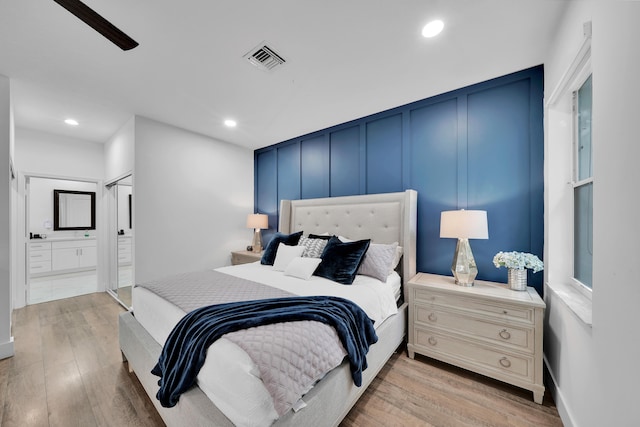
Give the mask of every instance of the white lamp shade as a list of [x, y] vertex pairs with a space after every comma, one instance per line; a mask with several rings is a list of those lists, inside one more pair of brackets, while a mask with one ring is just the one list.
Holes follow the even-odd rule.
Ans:
[[440, 238], [455, 238], [478, 239], [488, 239], [488, 232], [487, 215], [486, 211], [478, 210], [457, 210], [453, 211], [445, 211], [441, 212], [440, 232]]
[[246, 227], [256, 229], [268, 229], [268, 215], [264, 214], [249, 214], [247, 217]]

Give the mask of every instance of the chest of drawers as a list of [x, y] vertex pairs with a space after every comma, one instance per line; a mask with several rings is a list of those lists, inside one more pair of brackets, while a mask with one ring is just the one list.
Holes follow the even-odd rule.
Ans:
[[476, 280], [473, 287], [463, 287], [455, 285], [453, 277], [419, 273], [409, 281], [409, 331], [408, 352], [411, 359], [418, 353], [533, 391], [535, 403], [542, 403], [544, 392], [542, 365], [543, 320], [545, 304], [533, 287], [523, 291], [514, 291], [501, 284]]

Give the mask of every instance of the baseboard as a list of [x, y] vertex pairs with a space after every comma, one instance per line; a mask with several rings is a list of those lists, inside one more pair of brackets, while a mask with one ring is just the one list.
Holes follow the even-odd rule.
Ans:
[[550, 392], [555, 403], [560, 417], [565, 427], [574, 427], [576, 424], [560, 388], [557, 385], [556, 377], [550, 369], [549, 364], [545, 354], [544, 359], [544, 364], [546, 369], [544, 369], [545, 377], [545, 383], [549, 392]]
[[14, 341], [12, 336], [9, 341], [4, 343], [0, 343], [0, 359], [3, 359], [14, 356], [15, 353], [14, 348]]

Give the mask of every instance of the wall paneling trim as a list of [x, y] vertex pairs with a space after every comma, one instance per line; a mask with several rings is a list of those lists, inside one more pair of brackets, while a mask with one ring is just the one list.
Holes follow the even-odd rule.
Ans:
[[[543, 243], [543, 65], [535, 67], [429, 98], [263, 148], [255, 151], [255, 204], [257, 212], [269, 214], [270, 230], [265, 230], [265, 241], [276, 231], [279, 200], [393, 192], [414, 189], [418, 191], [417, 271], [449, 275], [455, 244], [454, 239], [439, 239], [440, 211], [455, 209], [480, 209], [488, 211], [489, 239], [471, 241], [479, 270], [478, 279], [506, 282], [507, 270], [494, 268], [492, 261], [495, 252], [515, 250], [534, 253], [542, 259]], [[542, 273], [529, 274], [529, 283], [542, 292]]]

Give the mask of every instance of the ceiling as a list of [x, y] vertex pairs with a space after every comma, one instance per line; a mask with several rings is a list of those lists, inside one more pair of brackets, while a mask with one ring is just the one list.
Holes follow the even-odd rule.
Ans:
[[[137, 48], [124, 52], [51, 0], [0, 0], [0, 74], [10, 77], [15, 125], [88, 141], [105, 142], [133, 115], [139, 115], [248, 148], [262, 147], [434, 95], [543, 63], [558, 21], [568, 2], [560, 0], [373, 0], [279, 0], [259, 1], [237, 0], [88, 0], [84, 2], [140, 43]], [[285, 64], [269, 73], [250, 65], [242, 56], [263, 41], [285, 58]], [[444, 31], [434, 39], [421, 37], [422, 26], [435, 17], [445, 21]], [[236, 128], [227, 128], [222, 122], [229, 117], [239, 122]], [[62, 122], [70, 116], [81, 124], [73, 128]]]

